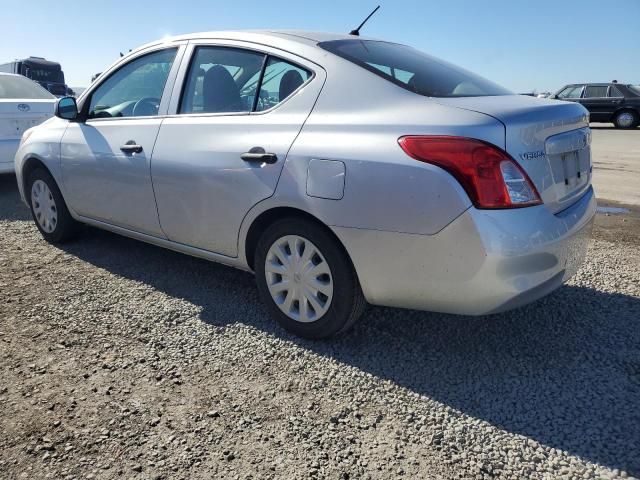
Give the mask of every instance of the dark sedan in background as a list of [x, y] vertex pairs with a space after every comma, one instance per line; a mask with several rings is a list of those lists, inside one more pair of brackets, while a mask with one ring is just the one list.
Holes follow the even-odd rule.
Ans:
[[564, 87], [551, 97], [559, 100], [574, 101], [583, 105], [590, 113], [590, 120], [594, 122], [613, 123], [618, 128], [636, 128], [640, 123], [640, 86], [621, 84], [616, 82], [606, 83], [570, 84]]

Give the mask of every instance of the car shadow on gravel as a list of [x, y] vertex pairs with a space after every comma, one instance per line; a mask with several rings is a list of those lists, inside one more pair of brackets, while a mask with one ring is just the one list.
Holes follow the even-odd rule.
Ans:
[[387, 308], [370, 308], [356, 328], [343, 337], [323, 342], [305, 341], [289, 335], [272, 322], [260, 304], [252, 276], [243, 272], [169, 251], [95, 229], [87, 229], [81, 240], [63, 247], [67, 252], [116, 275], [144, 283], [172, 297], [183, 299], [201, 308], [201, 321], [220, 327], [240, 322], [299, 345], [322, 356], [331, 358], [430, 398], [512, 433], [526, 436], [543, 444], [609, 467], [623, 469], [632, 474], [640, 475], [640, 299], [620, 294], [610, 294], [588, 288], [566, 286], [539, 302], [509, 313], [484, 317], [463, 317]]

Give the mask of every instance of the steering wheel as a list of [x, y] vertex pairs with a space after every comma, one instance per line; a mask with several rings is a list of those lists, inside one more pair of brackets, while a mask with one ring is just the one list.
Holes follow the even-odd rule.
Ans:
[[157, 115], [159, 109], [160, 99], [152, 97], [144, 97], [139, 100], [134, 104], [132, 112], [132, 116], [152, 116]]

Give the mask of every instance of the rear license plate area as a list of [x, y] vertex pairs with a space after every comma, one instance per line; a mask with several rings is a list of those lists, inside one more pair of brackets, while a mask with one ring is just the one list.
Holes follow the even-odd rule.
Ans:
[[567, 191], [571, 191], [584, 185], [589, 181], [590, 171], [590, 167], [588, 157], [588, 153], [583, 150], [577, 150], [560, 154], [560, 158], [562, 163], [562, 175], [565, 187], [567, 188]]

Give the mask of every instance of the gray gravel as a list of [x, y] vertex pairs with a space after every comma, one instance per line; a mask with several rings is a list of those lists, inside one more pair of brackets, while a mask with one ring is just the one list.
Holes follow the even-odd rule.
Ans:
[[[88, 228], [79, 241], [60, 248], [44, 243], [17, 200], [11, 179], [0, 178], [0, 396], [0, 478], [430, 478], [491, 478], [572, 479], [640, 477], [640, 234], [627, 223], [598, 224], [588, 263], [570, 284], [544, 300], [518, 311], [491, 317], [471, 318], [372, 307], [350, 335], [322, 343], [295, 339], [272, 323], [259, 302], [251, 275]], [[610, 238], [616, 227], [627, 234], [613, 244]]]

